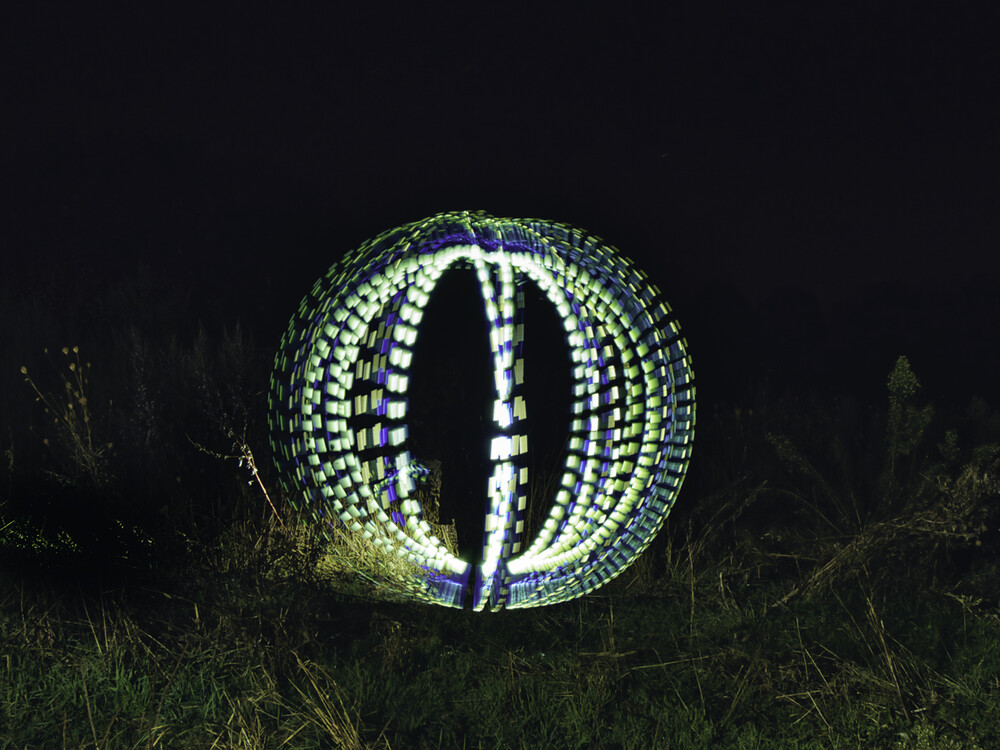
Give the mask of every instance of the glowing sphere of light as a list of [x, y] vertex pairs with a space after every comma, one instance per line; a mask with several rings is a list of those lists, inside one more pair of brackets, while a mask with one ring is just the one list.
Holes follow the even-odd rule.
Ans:
[[[619, 574], [644, 551], [661, 527], [678, 493], [691, 455], [695, 387], [686, 346], [670, 308], [642, 272], [598, 238], [572, 226], [543, 220], [498, 218], [479, 212], [452, 212], [400, 226], [370, 240], [335, 264], [303, 300], [283, 337], [275, 362], [269, 397], [269, 423], [275, 459], [290, 497], [304, 503], [323, 525], [339, 524], [371, 541], [374, 554], [391, 554], [411, 562], [415, 575], [398, 583], [415, 599], [461, 607], [474, 566], [452, 554], [433, 533], [414, 492], [418, 464], [409, 456], [407, 419], [409, 372], [423, 312], [440, 276], [451, 268], [473, 268], [482, 289], [494, 375], [492, 471], [486, 490], [483, 556], [472, 580], [474, 609], [531, 607], [564, 601], [586, 594]], [[559, 312], [571, 358], [572, 402], [565, 465], [547, 517], [534, 539], [522, 540], [528, 481], [527, 438], [519, 428], [531, 406], [522, 397], [523, 285], [534, 284]]]

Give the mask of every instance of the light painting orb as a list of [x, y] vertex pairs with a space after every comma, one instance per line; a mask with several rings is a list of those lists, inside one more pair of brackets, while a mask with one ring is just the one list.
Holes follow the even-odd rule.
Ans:
[[[334, 265], [303, 300], [282, 339], [269, 388], [269, 424], [276, 463], [289, 496], [304, 503], [324, 527], [339, 524], [371, 541], [372, 554], [390, 554], [411, 562], [415, 575], [398, 583], [414, 599], [461, 608], [471, 587], [473, 610], [532, 607], [566, 601], [589, 593], [619, 574], [645, 550], [663, 524], [681, 486], [691, 456], [695, 391], [689, 355], [671, 310], [647, 277], [613, 248], [579, 228], [543, 220], [498, 218], [479, 212], [449, 212], [395, 228], [368, 241]], [[441, 275], [452, 268], [472, 268], [478, 280], [486, 313], [494, 379], [491, 473], [485, 493], [484, 549], [478, 567], [455, 556], [433, 533], [414, 491], [421, 469], [408, 450], [407, 417], [409, 374], [423, 311]], [[522, 360], [524, 285], [533, 283], [559, 312], [571, 358], [572, 402], [565, 464], [546, 519], [535, 538], [522, 540], [528, 483], [527, 437], [520, 428], [531, 405], [522, 398], [524, 369]]]

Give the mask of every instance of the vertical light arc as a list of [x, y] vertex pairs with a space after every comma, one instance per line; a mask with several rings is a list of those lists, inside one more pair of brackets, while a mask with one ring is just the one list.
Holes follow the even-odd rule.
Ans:
[[527, 451], [527, 435], [518, 427], [526, 415], [523, 399], [518, 393], [523, 375], [521, 348], [523, 337], [520, 319], [523, 309], [523, 292], [517, 288], [512, 266], [501, 248], [488, 256], [493, 262], [491, 271], [482, 256], [475, 259], [474, 265], [484, 301], [494, 368], [495, 397], [493, 411], [495, 434], [490, 447], [492, 470], [487, 489], [489, 500], [485, 528], [482, 562], [474, 595], [473, 610], [483, 609], [488, 600], [495, 607], [505, 597], [503, 562], [516, 552], [526, 504], [526, 490], [528, 470], [523, 458]]
[[[410, 561], [426, 573], [398, 582], [415, 599], [461, 607], [472, 566], [452, 555], [433, 534], [412, 494], [421, 469], [407, 451], [407, 392], [412, 354], [424, 308], [440, 275], [453, 266], [475, 270], [486, 314], [495, 388], [483, 552], [473, 585], [474, 609], [537, 606], [583, 596], [617, 575], [646, 548], [663, 523], [681, 485], [690, 456], [694, 422], [694, 384], [685, 344], [670, 308], [641, 272], [595, 237], [571, 226], [536, 220], [499, 219], [480, 213], [459, 212], [439, 215], [386, 232], [344, 258], [315, 285], [294, 316], [277, 355], [269, 400], [269, 420], [276, 460], [291, 498], [304, 500], [322, 523], [339, 523], [371, 540], [375, 547]], [[567, 458], [548, 516], [536, 537], [524, 546], [521, 539], [528, 484], [527, 440], [522, 423], [530, 406], [523, 401], [523, 284], [533, 282], [560, 313], [572, 361], [572, 409]]]

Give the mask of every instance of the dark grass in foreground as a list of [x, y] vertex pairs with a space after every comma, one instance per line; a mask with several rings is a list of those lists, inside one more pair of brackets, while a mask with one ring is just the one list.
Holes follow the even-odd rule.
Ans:
[[172, 586], [123, 585], [96, 593], [7, 579], [2, 607], [2, 747], [745, 747], [995, 747], [1000, 723], [1000, 617], [971, 598], [945, 591], [880, 595], [862, 578], [826, 595], [779, 604], [787, 589], [776, 585], [740, 586], [747, 571], [715, 563], [691, 550], [676, 550], [671, 557], [673, 568], [640, 597], [621, 590], [546, 609], [485, 615], [403, 604], [379, 603], [261, 575], [258, 566], [192, 569]]
[[[376, 582], [391, 578], [392, 568], [344, 540], [326, 549], [312, 543], [283, 501], [277, 518], [239, 460], [247, 443], [263, 444], [249, 405], [255, 396], [213, 376], [246, 366], [246, 347], [232, 333], [216, 345], [174, 349], [172, 370], [133, 341], [131, 381], [120, 386], [134, 401], [126, 415], [101, 414], [74, 374], [39, 393], [60, 393], [45, 410], [51, 454], [23, 462], [12, 439], [0, 488], [0, 538], [4, 561], [0, 617], [0, 748], [319, 748], [1000, 747], [1000, 570], [996, 415], [981, 401], [956, 418], [938, 416], [917, 400], [915, 379], [902, 359], [890, 377], [888, 407], [878, 412], [838, 405], [777, 401], [755, 413], [702, 409], [697, 462], [667, 527], [640, 561], [594, 596], [539, 610], [475, 613], [382, 600]], [[87, 367], [66, 351], [73, 374]], [[262, 466], [265, 488], [275, 484]]]

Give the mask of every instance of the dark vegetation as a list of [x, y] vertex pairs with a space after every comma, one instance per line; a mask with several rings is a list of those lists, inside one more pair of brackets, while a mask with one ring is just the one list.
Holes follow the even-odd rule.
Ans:
[[[537, 610], [477, 614], [391, 600], [376, 586], [381, 572], [344, 540], [320, 550], [281, 497], [269, 458], [263, 414], [266, 384], [279, 327], [253, 335], [237, 325], [197, 325], [183, 298], [141, 278], [75, 299], [2, 293], [3, 385], [0, 485], [0, 748], [261, 748], [298, 747], [487, 748], [812, 747], [987, 748], [1000, 746], [1000, 415], [983, 399], [937, 407], [906, 359], [886, 352], [889, 372], [877, 400], [830, 392], [760, 391], [744, 404], [700, 400], [694, 462], [668, 524], [642, 558], [608, 586], [581, 600]], [[459, 387], [457, 373], [442, 367], [441, 387]]]

